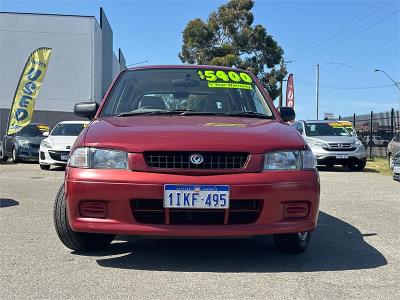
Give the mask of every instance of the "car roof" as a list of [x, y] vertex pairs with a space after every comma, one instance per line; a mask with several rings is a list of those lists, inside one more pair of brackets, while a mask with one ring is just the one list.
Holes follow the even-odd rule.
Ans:
[[75, 121], [61, 121], [57, 124], [87, 124], [91, 122], [89, 121], [85, 121], [77, 120]]
[[142, 66], [127, 68], [127, 70], [133, 70], [154, 69], [217, 69], [231, 71], [229, 70], [244, 72], [248, 72], [248, 71], [240, 69], [229, 67], [218, 66], [212, 65], [150, 65], [146, 66]]
[[299, 120], [295, 122], [315, 123], [320, 123], [322, 124], [334, 122], [338, 122], [338, 120]]

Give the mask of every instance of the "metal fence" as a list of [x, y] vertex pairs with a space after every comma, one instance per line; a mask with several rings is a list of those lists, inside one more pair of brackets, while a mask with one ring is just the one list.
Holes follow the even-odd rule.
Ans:
[[382, 113], [375, 113], [372, 111], [367, 115], [359, 115], [353, 114], [353, 116], [343, 117], [339, 116], [339, 120], [344, 120], [352, 122], [357, 132], [359, 138], [367, 149], [368, 153], [370, 157], [374, 156], [387, 157], [387, 148], [388, 144], [392, 139], [394, 135], [400, 133], [400, 111], [392, 109], [390, 111]]

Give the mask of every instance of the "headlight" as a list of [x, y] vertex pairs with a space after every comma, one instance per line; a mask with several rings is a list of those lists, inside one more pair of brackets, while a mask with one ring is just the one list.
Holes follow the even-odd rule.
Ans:
[[319, 140], [315, 139], [306, 138], [305, 141], [306, 139], [307, 144], [311, 147], [315, 147], [328, 148], [329, 146], [328, 144]]
[[84, 148], [77, 148], [72, 154], [69, 160], [69, 166], [73, 167], [84, 168], [111, 169], [127, 169], [127, 153], [123, 151], [103, 149], [82, 147]]
[[18, 143], [20, 147], [25, 148], [29, 148], [29, 141], [25, 140], [18, 140]]
[[48, 141], [44, 140], [42, 140], [41, 145], [41, 147], [46, 148], [52, 148], [52, 146]]
[[355, 139], [355, 146], [363, 146], [362, 142], [358, 139]]
[[294, 151], [285, 151], [273, 152], [265, 154], [264, 166], [264, 170], [289, 170], [312, 169], [316, 169], [316, 160], [314, 156], [310, 150], [296, 150]]

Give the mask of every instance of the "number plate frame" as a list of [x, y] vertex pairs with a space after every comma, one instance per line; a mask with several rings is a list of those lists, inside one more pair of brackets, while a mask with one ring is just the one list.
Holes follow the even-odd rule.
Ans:
[[337, 154], [336, 157], [336, 159], [348, 159], [349, 157], [349, 155], [345, 154]]
[[[190, 185], [170, 184], [166, 184], [164, 187], [164, 193], [163, 204], [164, 208], [178, 209], [228, 209], [230, 202], [230, 189], [229, 185]], [[214, 201], [212, 197], [215, 197], [219, 201]], [[211, 197], [209, 202], [207, 201], [208, 197]], [[214, 206], [215, 202], [218, 205]], [[179, 196], [176, 194], [181, 193]], [[195, 194], [198, 196], [193, 196]]]

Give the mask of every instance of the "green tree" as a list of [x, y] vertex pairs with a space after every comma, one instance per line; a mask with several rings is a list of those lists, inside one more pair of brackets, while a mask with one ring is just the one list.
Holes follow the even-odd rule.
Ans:
[[203, 64], [236, 67], [242, 69], [248, 70], [257, 76], [268, 92], [273, 99], [280, 95], [277, 83], [281, 81], [287, 73], [283, 62], [283, 50], [261, 24], [253, 26], [253, 15], [251, 11], [255, 2], [251, 0], [232, 0], [226, 4], [219, 7], [217, 11], [211, 13], [206, 22], [200, 19], [190, 20], [183, 32], [183, 43], [181, 52], [179, 56], [182, 62], [192, 64]]

